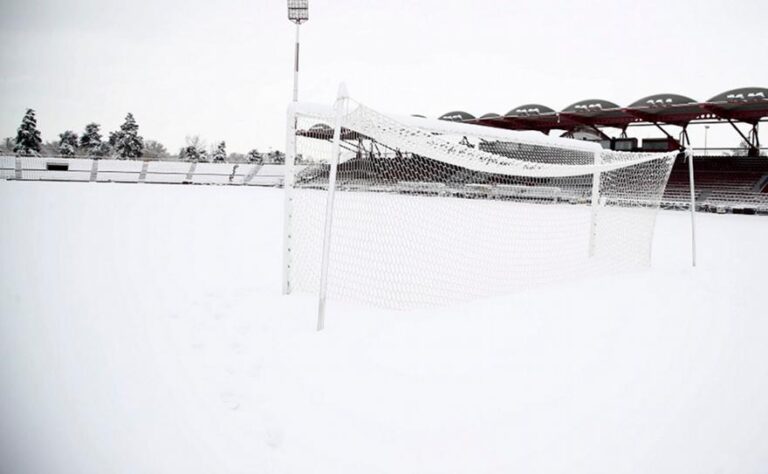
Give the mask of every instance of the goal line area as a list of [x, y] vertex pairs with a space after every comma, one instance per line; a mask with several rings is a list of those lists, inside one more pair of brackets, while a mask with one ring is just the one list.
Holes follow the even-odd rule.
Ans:
[[649, 266], [656, 214], [677, 153], [628, 153], [605, 150], [595, 143], [546, 136], [536, 132], [517, 132], [465, 124], [382, 114], [342, 95], [332, 108], [299, 103], [289, 107], [285, 181], [284, 292], [305, 291], [320, 293], [321, 313], [326, 298], [356, 300], [388, 308], [409, 309], [510, 293], [539, 285], [631, 270]]

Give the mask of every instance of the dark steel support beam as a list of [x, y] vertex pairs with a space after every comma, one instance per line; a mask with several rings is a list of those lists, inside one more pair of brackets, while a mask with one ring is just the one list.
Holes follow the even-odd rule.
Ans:
[[673, 136], [664, 129], [659, 123], [654, 121], [653, 124], [655, 126], [670, 139], [675, 140]]
[[613, 138], [611, 137], [606, 134], [600, 129], [597, 126], [593, 125], [588, 125], [593, 129], [604, 139], [605, 139], [609, 140]]
[[619, 138], [623, 139], [627, 139], [628, 138], [627, 131], [627, 127], [626, 125], [623, 129], [622, 127], [622, 131], [619, 137]]
[[758, 122], [754, 123], [752, 127], [751, 133], [752, 139], [753, 137], [752, 143], [754, 147], [759, 149], [760, 148], [760, 144], [758, 130]]
[[728, 122], [737, 132], [743, 139], [747, 144], [752, 145], [751, 141], [735, 124], [730, 118], [727, 118]]

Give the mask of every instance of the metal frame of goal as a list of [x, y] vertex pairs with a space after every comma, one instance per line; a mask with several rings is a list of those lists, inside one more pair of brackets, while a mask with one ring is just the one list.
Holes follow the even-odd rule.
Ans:
[[[546, 283], [614, 273], [649, 265], [656, 213], [677, 153], [630, 153], [605, 150], [594, 143], [422, 118], [385, 115], [351, 100], [342, 84], [333, 107], [293, 102], [288, 109], [284, 194], [283, 294], [296, 289], [318, 293], [318, 330], [323, 329], [328, 295], [391, 308], [409, 309], [508, 293]], [[695, 267], [695, 209], [692, 155], [688, 154], [691, 194], [692, 263]]]

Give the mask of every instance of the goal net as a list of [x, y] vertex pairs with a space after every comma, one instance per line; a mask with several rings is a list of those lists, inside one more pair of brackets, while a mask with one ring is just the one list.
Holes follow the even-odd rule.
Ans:
[[[413, 117], [397, 117], [383, 114], [343, 97], [332, 108], [296, 103], [289, 108], [285, 187], [286, 197], [284, 291], [320, 291], [324, 242], [329, 242], [326, 260], [328, 300], [350, 299], [389, 308], [408, 309], [509, 293], [536, 286], [632, 270], [649, 266], [656, 214], [676, 153], [627, 153], [605, 150], [595, 143], [547, 136], [537, 132], [520, 132]], [[334, 156], [334, 131], [338, 136], [338, 156]], [[332, 212], [328, 212], [329, 196], [333, 196]]]

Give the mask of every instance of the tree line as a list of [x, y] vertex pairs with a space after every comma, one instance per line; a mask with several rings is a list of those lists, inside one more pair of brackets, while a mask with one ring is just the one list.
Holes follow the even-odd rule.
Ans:
[[3, 145], [7, 154], [11, 152], [18, 156], [57, 156], [71, 158], [81, 157], [94, 159], [155, 160], [177, 160], [195, 162], [284, 163], [284, 154], [278, 151], [262, 153], [255, 149], [251, 150], [246, 154], [233, 153], [227, 154], [225, 141], [217, 142], [209, 148], [199, 136], [186, 136], [186, 145], [180, 149], [177, 155], [171, 155], [162, 143], [154, 140], [145, 140], [139, 133], [139, 126], [132, 114], [128, 113], [119, 129], [109, 133], [106, 139], [102, 136], [100, 124], [88, 123], [80, 135], [70, 129], [59, 134], [59, 140], [43, 143], [34, 110], [29, 108], [23, 117], [15, 138], [11, 137], [5, 139]]

